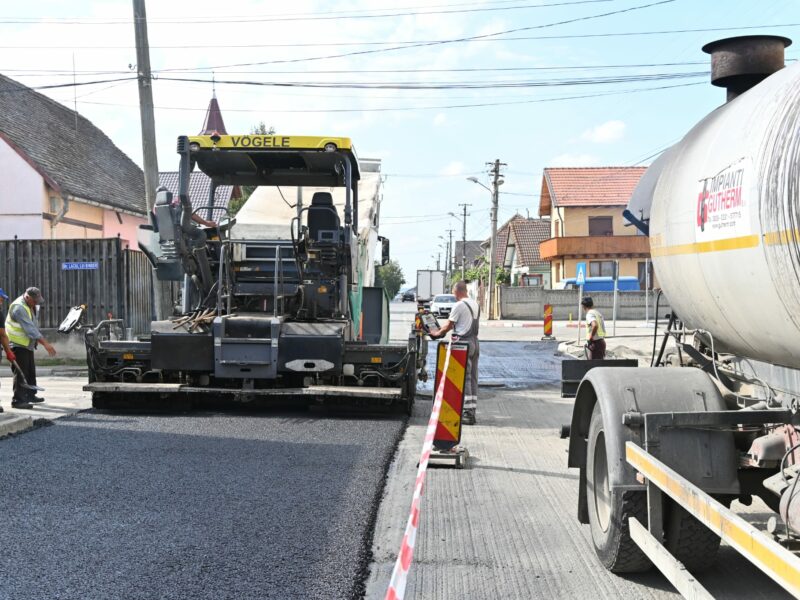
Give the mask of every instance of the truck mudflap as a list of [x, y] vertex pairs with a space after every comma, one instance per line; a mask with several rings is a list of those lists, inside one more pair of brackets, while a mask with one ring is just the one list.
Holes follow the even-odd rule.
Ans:
[[402, 395], [402, 388], [382, 388], [374, 387], [321, 385], [297, 388], [239, 389], [212, 387], [202, 387], [173, 383], [139, 383], [117, 382], [95, 382], [84, 385], [83, 390], [94, 393], [125, 394], [161, 394], [165, 395], [180, 394], [202, 394], [231, 395], [239, 399], [263, 397], [322, 397], [392, 401], [400, 400]]

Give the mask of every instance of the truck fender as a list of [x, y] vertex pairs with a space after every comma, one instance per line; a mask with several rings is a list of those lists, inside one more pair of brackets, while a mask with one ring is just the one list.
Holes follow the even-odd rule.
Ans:
[[[571, 423], [568, 460], [568, 467], [580, 469], [578, 516], [581, 523], [588, 523], [588, 510], [585, 484], [589, 427], [595, 404], [600, 404], [604, 426], [610, 488], [621, 490], [645, 490], [645, 485], [636, 480], [636, 472], [625, 460], [625, 445], [628, 440], [644, 446], [644, 429], [639, 420], [627, 418], [628, 424], [624, 424], [622, 415], [658, 412], [705, 412], [727, 410], [717, 387], [707, 373], [695, 368], [642, 368], [600, 367], [589, 371], [580, 384], [575, 401]], [[709, 494], [738, 494], [737, 456], [732, 432], [685, 428], [662, 430], [658, 458]]]

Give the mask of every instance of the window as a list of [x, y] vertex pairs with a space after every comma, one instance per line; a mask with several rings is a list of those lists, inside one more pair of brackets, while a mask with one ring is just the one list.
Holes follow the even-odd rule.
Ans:
[[589, 277], [613, 277], [614, 271], [614, 261], [591, 261], [589, 267]]
[[613, 236], [613, 217], [607, 216], [609, 217], [589, 217], [589, 236]]
[[524, 274], [520, 279], [520, 285], [525, 286], [543, 286], [543, 275], [539, 274]]

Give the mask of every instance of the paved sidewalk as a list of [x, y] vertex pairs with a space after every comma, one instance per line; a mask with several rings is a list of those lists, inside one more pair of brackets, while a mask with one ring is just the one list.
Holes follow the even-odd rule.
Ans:
[[[11, 378], [3, 379], [0, 389], [0, 404], [4, 411], [0, 417], [27, 417], [33, 422], [40, 419], [53, 420], [91, 408], [91, 395], [81, 389], [86, 383], [86, 377], [56, 377], [46, 376], [37, 378], [37, 384], [45, 390], [37, 394], [45, 398], [45, 402], [33, 405], [32, 409], [17, 409], [11, 407]], [[0, 436], [6, 435], [12, 431], [4, 431], [2, 423], [0, 421]]]

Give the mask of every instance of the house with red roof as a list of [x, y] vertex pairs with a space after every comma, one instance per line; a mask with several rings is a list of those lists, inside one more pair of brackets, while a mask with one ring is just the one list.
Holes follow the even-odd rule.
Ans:
[[[549, 261], [540, 259], [540, 243], [550, 237], [551, 226], [549, 220], [526, 218], [518, 213], [498, 228], [495, 252], [495, 264], [510, 274], [510, 284], [516, 286], [538, 286], [549, 287], [551, 274]], [[488, 265], [491, 241], [488, 237], [481, 245], [485, 253], [485, 261]]]
[[577, 262], [586, 262], [588, 277], [609, 276], [613, 275], [614, 261], [619, 261], [619, 275], [638, 277], [643, 290], [649, 255], [648, 239], [624, 220], [622, 213], [646, 167], [620, 167], [556, 168], [544, 168], [541, 189], [539, 215], [550, 219], [550, 238], [541, 242], [539, 246], [540, 259], [549, 261], [552, 287], [556, 289], [563, 280], [576, 277]]

